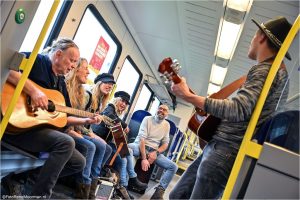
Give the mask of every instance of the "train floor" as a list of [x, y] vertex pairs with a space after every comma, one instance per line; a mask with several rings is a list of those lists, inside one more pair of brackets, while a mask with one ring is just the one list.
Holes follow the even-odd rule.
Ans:
[[[140, 194], [130, 191], [128, 192], [136, 199], [141, 199], [146, 200], [150, 199], [152, 195], [155, 191], [156, 186], [160, 185], [159, 184], [159, 182], [152, 180], [150, 180], [148, 184], [148, 187], [145, 193], [146, 194]], [[172, 188], [173, 188], [180, 177], [180, 176], [176, 174], [173, 178], [170, 184], [166, 190], [164, 194], [164, 199], [169, 199], [169, 194]]]
[[[64, 184], [57, 183], [54, 189], [53, 188], [53, 193], [51, 197], [51, 199], [74, 199], [74, 194], [75, 192], [73, 188], [65, 186]], [[144, 200], [150, 199], [152, 195], [155, 191], [156, 186], [158, 186], [159, 182], [154, 180], [150, 180], [148, 184], [148, 187], [143, 195], [135, 192], [129, 191], [130, 195], [134, 197], [134, 199], [146, 199]], [[23, 195], [21, 196], [26, 196], [30, 195], [30, 192], [32, 188], [32, 184], [16, 184], [20, 189], [20, 190]], [[166, 190], [164, 195], [164, 199], [169, 199], [169, 193], [176, 183], [180, 177], [181, 176], [176, 174], [172, 180], [169, 186]], [[8, 188], [1, 181], [1, 196], [6, 195], [4, 196], [9, 195], [8, 192]], [[105, 198], [101, 200], [108, 199], [106, 198]], [[18, 199], [20, 198], [15, 198]]]

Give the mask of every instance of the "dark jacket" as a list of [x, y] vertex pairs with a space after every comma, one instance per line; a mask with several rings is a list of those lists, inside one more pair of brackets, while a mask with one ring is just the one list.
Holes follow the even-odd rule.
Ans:
[[[111, 141], [112, 137], [111, 133], [110, 135], [110, 130], [107, 125], [103, 122], [99, 123], [101, 124], [95, 124], [91, 125], [93, 132], [103, 139], [107, 141]], [[127, 124], [119, 118], [116, 112], [115, 107], [113, 104], [108, 104], [107, 106], [101, 114], [106, 116], [112, 119], [116, 123], [121, 123], [123, 129], [125, 129], [127, 126]]]

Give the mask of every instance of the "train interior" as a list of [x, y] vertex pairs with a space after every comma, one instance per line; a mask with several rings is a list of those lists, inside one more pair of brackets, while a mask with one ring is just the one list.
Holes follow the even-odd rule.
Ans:
[[[247, 58], [248, 49], [253, 35], [257, 29], [251, 18], [263, 22], [279, 15], [285, 16], [293, 25], [297, 33], [299, 29], [299, 1], [273, 1], [247, 0], [245, 5], [236, 8], [233, 0], [215, 1], [202, 0], [198, 1], [84, 1], [42, 0], [40, 1], [1, 1], [1, 93], [10, 69], [19, 70], [20, 65], [24, 63], [24, 55], [18, 52], [40, 52], [45, 47], [49, 46], [53, 40], [59, 37], [70, 37], [78, 44], [82, 56], [90, 62], [87, 88], [91, 85], [97, 74], [105, 72], [112, 73], [116, 78], [116, 85], [113, 91], [126, 90], [133, 97], [129, 111], [123, 118], [129, 126], [128, 142], [133, 142], [138, 132], [141, 121], [145, 116], [154, 115], [157, 108], [161, 103], [169, 105], [170, 111], [168, 118], [171, 139], [168, 150], [163, 154], [178, 165], [178, 171], [164, 194], [166, 200], [169, 193], [186, 169], [203, 151], [199, 137], [187, 126], [195, 111], [193, 106], [171, 93], [169, 81], [158, 71], [158, 67], [164, 58], [171, 57], [177, 63], [175, 73], [186, 79], [194, 93], [204, 96], [210, 96], [235, 80], [246, 74], [255, 62]], [[292, 61], [284, 60], [289, 74], [289, 96], [284, 108], [256, 131], [256, 136], [252, 138], [256, 123], [252, 124], [253, 131], [247, 132], [247, 141], [243, 142], [241, 150], [242, 159], [237, 160], [241, 167], [232, 169], [237, 177], [230, 179], [224, 193], [223, 199], [235, 199], [239, 198], [252, 199], [299, 199], [299, 56], [299, 33], [289, 38], [291, 42], [288, 51], [291, 55]], [[46, 152], [34, 154], [1, 141], [1, 195], [9, 195], [9, 188], [3, 186], [3, 180], [13, 174], [22, 176], [28, 171], [40, 169], [48, 157]], [[129, 191], [135, 199], [150, 199], [163, 173], [162, 169], [154, 166], [146, 191]], [[64, 180], [60, 180], [54, 189], [52, 199], [72, 199], [74, 191]], [[98, 195], [107, 199], [118, 198], [113, 181], [104, 177], [102, 186], [98, 190]], [[25, 194], [29, 194], [31, 185], [30, 178], [26, 175], [26, 183], [17, 183]], [[9, 116], [3, 115], [1, 123], [1, 137], [9, 120]], [[221, 52], [222, 42], [230, 42], [226, 46], [234, 49], [225, 55]], [[221, 35], [228, 21], [234, 23], [229, 28], [231, 32]], [[29, 57], [24, 65], [29, 66], [31, 61]]]

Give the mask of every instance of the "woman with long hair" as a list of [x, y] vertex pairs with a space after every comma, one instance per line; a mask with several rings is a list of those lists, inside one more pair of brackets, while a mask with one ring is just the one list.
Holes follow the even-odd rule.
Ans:
[[[114, 98], [111, 103], [109, 103], [102, 113], [103, 115], [107, 116], [115, 121], [115, 123], [120, 123], [125, 134], [129, 133], [129, 128], [127, 124], [121, 119], [127, 111], [130, 104], [130, 96], [127, 92], [123, 91], [119, 91], [114, 94]], [[126, 199], [132, 199], [126, 188], [128, 184], [127, 179], [127, 175], [126, 166], [130, 165], [133, 170], [133, 162], [132, 151], [130, 148], [129, 150], [130, 155], [127, 155], [122, 158], [119, 154], [114, 163], [114, 168], [119, 172], [120, 176], [120, 186], [119, 192], [122, 197]], [[114, 154], [117, 149], [115, 144], [112, 139], [113, 138], [110, 129], [102, 122], [99, 124], [91, 126], [92, 130], [99, 136], [107, 141], [107, 142], [112, 148]], [[146, 189], [147, 185], [141, 182], [137, 179], [137, 175], [132, 169], [129, 173], [129, 182], [136, 188], [142, 190]]]
[[[85, 156], [86, 160], [86, 165], [80, 175], [76, 177], [76, 192], [75, 197], [82, 199], [95, 199], [95, 195], [102, 164], [106, 162], [110, 155], [112, 151], [110, 147], [106, 143], [104, 140], [83, 126], [75, 126], [71, 126], [65, 131], [74, 138], [76, 144], [76, 148]], [[87, 77], [89, 73], [87, 60], [81, 57], [76, 68], [67, 74], [66, 78], [66, 82], [71, 104], [73, 108], [85, 110], [89, 101], [90, 96], [83, 86], [87, 81]]]

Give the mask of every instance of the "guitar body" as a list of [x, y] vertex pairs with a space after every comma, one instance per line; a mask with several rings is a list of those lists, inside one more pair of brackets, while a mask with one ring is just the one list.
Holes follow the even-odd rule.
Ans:
[[121, 143], [123, 145], [119, 153], [119, 154], [122, 158], [128, 155], [129, 153], [128, 147], [127, 144], [126, 136], [124, 134], [123, 129], [120, 123], [119, 123], [112, 127], [110, 127], [117, 149]]
[[207, 143], [211, 140], [213, 135], [214, 135], [217, 128], [221, 120], [218, 118], [211, 115], [202, 116], [195, 112], [188, 122], [188, 128], [194, 133], [196, 133], [199, 138], [199, 144], [202, 149], [204, 148]]
[[[56, 127], [61, 128], [65, 126], [67, 122], [67, 114], [60, 112], [49, 112], [45, 110], [38, 108], [37, 111], [32, 112], [28, 104], [28, 99], [26, 93], [22, 92], [13, 111], [9, 120], [9, 125], [7, 129], [10, 133], [14, 133], [23, 132], [29, 129], [43, 125], [50, 125]], [[7, 82], [6, 82], [3, 87], [1, 99], [1, 111], [3, 116], [7, 112], [8, 106], [13, 96], [15, 90], [15, 86]], [[58, 105], [65, 106], [65, 101], [63, 95], [59, 91], [46, 89], [39, 86], [39, 85], [35, 84], [41, 91], [45, 93], [49, 100]]]

